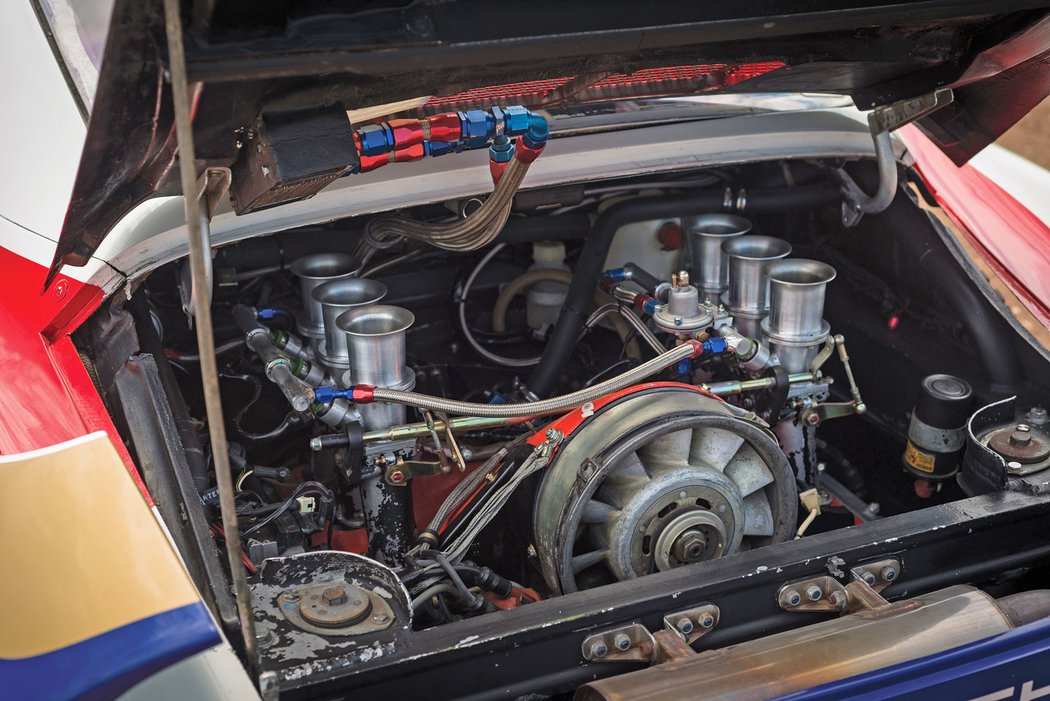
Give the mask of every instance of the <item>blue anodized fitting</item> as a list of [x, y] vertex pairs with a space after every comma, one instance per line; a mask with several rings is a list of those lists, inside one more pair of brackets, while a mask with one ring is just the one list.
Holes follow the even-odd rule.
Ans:
[[492, 161], [498, 163], [506, 163], [512, 160], [514, 153], [514, 145], [506, 135], [498, 135], [493, 139], [493, 143], [489, 148], [489, 156]]
[[382, 124], [374, 124], [361, 127], [356, 131], [360, 140], [362, 155], [371, 156], [380, 155], [388, 151], [392, 148], [393, 140], [393, 135], [389, 128]]

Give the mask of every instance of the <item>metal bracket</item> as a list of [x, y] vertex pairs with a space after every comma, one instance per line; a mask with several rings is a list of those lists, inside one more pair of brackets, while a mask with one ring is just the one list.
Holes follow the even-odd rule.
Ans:
[[895, 557], [856, 566], [850, 569], [851, 582], [845, 585], [834, 577], [826, 575], [814, 577], [785, 584], [777, 592], [777, 602], [785, 611], [839, 613], [880, 607], [889, 603], [878, 594], [900, 577], [901, 563]]
[[[840, 334], [827, 339], [837, 348], [840, 361], [845, 371], [849, 385], [852, 400], [848, 402], [833, 402], [817, 404], [806, 410], [802, 413], [802, 420], [805, 425], [816, 426], [828, 419], [839, 418], [855, 414], [863, 414], [867, 408], [862, 398], [850, 364], [844, 336]], [[823, 354], [830, 350], [828, 345], [820, 352]]]
[[883, 132], [892, 132], [903, 126], [926, 116], [952, 103], [954, 99], [952, 88], [940, 88], [931, 93], [877, 108], [868, 115], [869, 128], [873, 135]]
[[886, 209], [892, 202], [896, 194], [898, 179], [890, 132], [931, 113], [952, 102], [954, 96], [950, 88], [941, 88], [932, 93], [878, 108], [869, 114], [868, 121], [874, 144], [879, 173], [878, 189], [874, 195], [866, 194], [842, 168], [837, 171], [837, 175], [843, 186], [842, 222], [847, 228], [856, 225], [864, 214], [878, 213]]
[[583, 640], [582, 653], [585, 660], [592, 661], [635, 661], [648, 662], [655, 658], [657, 647], [657, 643], [652, 633], [641, 624], [636, 623], [590, 635]]
[[[205, 251], [205, 284], [208, 302], [210, 303], [213, 295], [214, 277], [212, 253], [210, 243], [210, 221], [214, 212], [228, 192], [232, 178], [230, 169], [225, 167], [210, 167], [197, 179], [197, 194], [200, 228], [200, 237]], [[195, 282], [191, 278], [189, 264], [182, 267], [179, 289], [183, 311], [191, 321], [194, 314], [194, 300], [198, 292]]]
[[690, 644], [711, 632], [718, 624], [720, 617], [720, 611], [717, 605], [711, 604], [706, 604], [701, 606], [663, 616], [663, 621], [665, 628], [671, 631]]

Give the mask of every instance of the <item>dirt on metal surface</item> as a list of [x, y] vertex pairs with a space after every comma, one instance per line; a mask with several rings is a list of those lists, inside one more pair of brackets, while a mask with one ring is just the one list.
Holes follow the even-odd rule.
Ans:
[[1050, 170], [1050, 99], [1047, 99], [1002, 136], [996, 143], [1045, 168]]

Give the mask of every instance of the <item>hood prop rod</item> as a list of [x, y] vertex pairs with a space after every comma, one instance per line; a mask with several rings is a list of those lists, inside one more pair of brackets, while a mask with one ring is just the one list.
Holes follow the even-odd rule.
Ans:
[[884, 211], [892, 202], [896, 194], [898, 182], [898, 174], [890, 133], [911, 122], [926, 116], [952, 102], [954, 98], [951, 88], [941, 88], [929, 94], [877, 108], [868, 114], [868, 123], [874, 144], [879, 176], [879, 183], [875, 195], [867, 195], [847, 173], [844, 168], [837, 169], [836, 174], [842, 185], [844, 200], [842, 204], [842, 223], [848, 227], [855, 226], [864, 214], [874, 214]]
[[193, 295], [193, 306], [208, 427], [231, 577], [238, 610], [245, 651], [252, 676], [264, 686], [268, 686], [258, 676], [259, 666], [258, 649], [251, 610], [250, 596], [242, 558], [243, 554], [234, 497], [234, 488], [220, 394], [208, 285], [208, 262], [205, 257], [210, 256], [210, 231], [202, 225], [202, 204], [198, 194], [191, 112], [191, 93], [187, 78], [179, 0], [163, 0], [169, 59], [170, 80], [173, 98], [181, 184], [184, 199]]

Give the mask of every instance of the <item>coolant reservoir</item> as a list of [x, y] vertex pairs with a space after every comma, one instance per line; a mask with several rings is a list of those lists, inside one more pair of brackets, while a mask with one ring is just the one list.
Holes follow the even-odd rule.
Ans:
[[[567, 295], [568, 286], [563, 283], [545, 280], [530, 287], [527, 293], [527, 304], [526, 313], [528, 326], [535, 331], [542, 333], [556, 322]], [[570, 271], [569, 267], [565, 262], [566, 253], [564, 243], [557, 241], [538, 241], [533, 244], [533, 253], [534, 263], [528, 270], [548, 269]]]

